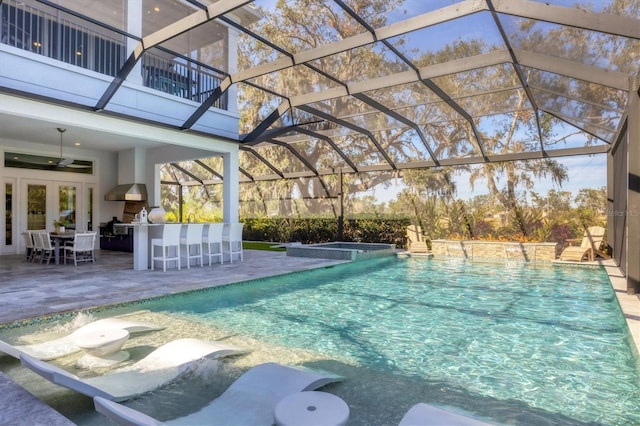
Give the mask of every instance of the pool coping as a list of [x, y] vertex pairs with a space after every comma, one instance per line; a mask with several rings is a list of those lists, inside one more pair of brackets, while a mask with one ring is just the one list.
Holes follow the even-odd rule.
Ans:
[[635, 345], [637, 353], [640, 354], [640, 299], [637, 294], [631, 295], [627, 293], [627, 285], [626, 278], [619, 267], [612, 261], [608, 260], [601, 263], [604, 267], [608, 275], [615, 294], [624, 316]]

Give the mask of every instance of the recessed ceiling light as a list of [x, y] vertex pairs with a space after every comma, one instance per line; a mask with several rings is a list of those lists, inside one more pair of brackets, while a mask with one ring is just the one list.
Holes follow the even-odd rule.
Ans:
[[155, 12], [159, 12], [160, 10], [161, 9], [157, 6], [155, 6], [154, 9]]
[[74, 142], [75, 147], [76, 146], [80, 146], [82, 144], [79, 142]]

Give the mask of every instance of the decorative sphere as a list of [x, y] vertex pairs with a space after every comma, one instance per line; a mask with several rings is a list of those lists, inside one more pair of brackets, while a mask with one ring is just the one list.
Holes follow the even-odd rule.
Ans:
[[148, 214], [148, 218], [149, 222], [156, 223], [166, 223], [166, 214], [165, 210], [161, 207], [153, 207]]

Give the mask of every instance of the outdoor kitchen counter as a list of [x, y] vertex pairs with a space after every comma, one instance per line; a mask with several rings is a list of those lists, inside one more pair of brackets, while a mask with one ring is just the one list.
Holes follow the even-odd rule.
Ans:
[[134, 246], [133, 253], [134, 260], [133, 265], [133, 270], [148, 270], [150, 263], [150, 245], [151, 239], [160, 235], [164, 224], [146, 223], [132, 223], [130, 224], [118, 224], [121, 226], [131, 226], [133, 229]]

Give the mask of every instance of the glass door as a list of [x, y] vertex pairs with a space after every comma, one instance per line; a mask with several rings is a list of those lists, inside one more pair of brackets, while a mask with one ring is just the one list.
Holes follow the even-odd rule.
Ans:
[[5, 179], [2, 185], [2, 190], [0, 190], [0, 196], [2, 196], [4, 201], [3, 205], [4, 209], [0, 211], [4, 217], [4, 219], [0, 224], [0, 252], [5, 253], [11, 253], [15, 252], [15, 247], [18, 243], [16, 229], [16, 204], [17, 202], [15, 186], [15, 180], [11, 179]]
[[27, 230], [40, 230], [47, 229], [47, 184], [41, 184], [29, 183], [27, 186], [26, 196], [27, 194]]
[[77, 228], [77, 191], [75, 186], [67, 185], [60, 185], [58, 188], [58, 218], [55, 219], [58, 224], [65, 227], [65, 229], [74, 230]]
[[92, 185], [90, 185], [85, 187], [86, 199], [86, 207], [87, 231], [94, 231], [94, 221], [93, 217], [94, 213], [94, 189]]

